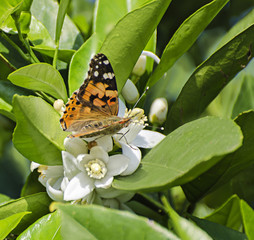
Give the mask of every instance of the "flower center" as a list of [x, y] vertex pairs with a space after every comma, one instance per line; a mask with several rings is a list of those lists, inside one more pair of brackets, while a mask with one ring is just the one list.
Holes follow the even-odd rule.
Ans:
[[89, 177], [96, 179], [100, 179], [104, 177], [106, 175], [107, 171], [107, 169], [103, 161], [102, 161], [98, 159], [96, 159], [89, 161], [86, 165], [85, 163], [85, 168]]

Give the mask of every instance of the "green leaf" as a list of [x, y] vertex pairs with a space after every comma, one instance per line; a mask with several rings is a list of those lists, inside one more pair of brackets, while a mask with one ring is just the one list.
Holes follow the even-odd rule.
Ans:
[[59, 205], [56, 206], [59, 208], [62, 218], [62, 223], [61, 233], [64, 239], [70, 239], [70, 237], [77, 240], [82, 239], [86, 236], [86, 239], [108, 239], [112, 240], [123, 239], [148, 239], [146, 240], [153, 239], [179, 239], [174, 234], [152, 221], [146, 218], [137, 216], [128, 212], [115, 210], [93, 205], [82, 206], [72, 205]]
[[250, 111], [243, 114], [238, 117], [235, 121], [241, 128], [244, 137], [242, 146], [238, 150], [233, 153], [228, 155], [217, 164], [206, 172], [193, 181], [188, 183], [182, 187], [189, 201], [194, 202], [196, 201], [206, 194], [210, 192], [214, 191], [219, 188], [224, 184], [228, 182], [239, 173], [243, 171], [253, 165], [254, 151], [253, 147], [254, 141], [254, 131], [253, 126], [254, 116], [254, 112]]
[[234, 151], [242, 145], [242, 135], [239, 127], [232, 120], [226, 119], [222, 119], [215, 117], [206, 117], [186, 124], [180, 127], [170, 134], [160, 143], [151, 150], [142, 160], [140, 168], [133, 174], [131, 176], [114, 179], [113, 186], [120, 189], [130, 190], [153, 189], [159, 189], [166, 186], [171, 187], [185, 183], [195, 178], [218, 162], [224, 155]]
[[22, 11], [19, 18], [20, 27], [22, 34], [27, 34], [30, 30], [31, 17], [31, 13], [26, 11]]
[[23, 0], [3, 0], [1, 1], [0, 10], [0, 29], [3, 26], [5, 21], [10, 15], [21, 7]]
[[[69, 63], [70, 62], [72, 57], [76, 51], [75, 50], [67, 49], [59, 49], [58, 52], [58, 59], [67, 63]], [[37, 47], [32, 47], [32, 49], [45, 55], [53, 58], [55, 50], [56, 49], [46, 46], [35, 46]]]
[[4, 239], [19, 223], [24, 216], [30, 213], [31, 212], [19, 212], [21, 213], [17, 213], [5, 218], [0, 220], [0, 239]]
[[245, 234], [243, 233], [241, 233], [232, 229], [216, 223], [208, 221], [204, 219], [200, 219], [196, 217], [192, 216], [189, 217], [201, 228], [205, 231], [215, 240], [222, 240], [226, 239], [235, 240], [247, 240], [247, 238]]
[[240, 200], [240, 205], [242, 216], [243, 221], [244, 229], [249, 240], [253, 240], [254, 238], [253, 224], [254, 220], [254, 213], [253, 209], [245, 202], [246, 201]]
[[51, 95], [57, 99], [63, 99], [65, 102], [67, 99], [67, 94], [65, 85], [63, 80], [59, 72], [50, 65], [46, 63], [35, 63], [19, 69], [10, 74], [8, 78], [13, 84], [37, 91], [42, 91]]
[[224, 36], [219, 43], [217, 47], [217, 49], [221, 48], [224, 45], [231, 40], [237, 35], [241, 33], [241, 32], [249, 27], [254, 24], [254, 8], [253, 10], [249, 12], [246, 16], [236, 23]]
[[76, 52], [73, 56], [73, 57], [70, 64], [69, 79], [69, 94], [71, 95], [75, 90], [79, 88], [82, 83], [83, 83], [89, 68], [89, 63], [92, 56], [96, 54], [101, 46], [102, 42], [101, 43], [100, 38], [97, 34], [93, 34]]
[[23, 88], [13, 85], [11, 82], [7, 81], [0, 81], [0, 113], [4, 115], [14, 121], [15, 121], [15, 117], [12, 111], [12, 101], [13, 97], [15, 94], [22, 95], [27, 95], [32, 94], [32, 92]]
[[115, 27], [109, 34], [105, 40], [100, 51], [106, 55], [109, 59], [111, 63], [115, 73], [118, 85], [118, 90], [120, 91], [125, 83], [143, 49], [144, 49], [152, 35], [162, 17], [171, 1], [169, 0], [159, 0], [150, 2], [143, 6], [134, 10], [129, 13], [119, 21]]
[[46, 46], [54, 48], [55, 46], [54, 42], [51, 36], [46, 28], [43, 24], [42, 22], [41, 22], [33, 16], [32, 17], [31, 19], [30, 30], [27, 36], [28, 36], [28, 39], [32, 42], [34, 46]]
[[46, 193], [40, 193], [32, 195], [26, 197], [15, 200], [9, 201], [9, 202], [5, 204], [0, 206], [0, 219], [3, 219], [17, 213], [26, 212], [31, 212], [31, 213], [23, 217], [23, 218], [19, 224], [15, 229], [13, 232], [15, 234], [19, 234], [36, 220], [49, 212], [49, 211], [48, 207], [51, 201], [47, 195]]
[[59, 41], [62, 29], [65, 17], [69, 3], [70, 0], [61, 0], [60, 3], [58, 11], [56, 25], [55, 42], [58, 43]]
[[218, 208], [211, 214], [205, 217], [205, 219], [222, 225], [233, 229], [235, 230], [239, 230], [241, 227], [242, 223], [240, 207], [240, 200], [237, 195], [234, 195], [226, 201], [222, 206]]
[[201, 8], [194, 13], [188, 18], [184, 22], [178, 29], [170, 40], [163, 53], [159, 64], [153, 73], [146, 86], [153, 86], [173, 65], [193, 44], [197, 39], [200, 34], [207, 26], [225, 5], [229, 0], [214, 0]]
[[253, 110], [254, 108], [254, 98], [253, 94], [254, 90], [254, 76], [250, 74], [246, 73], [248, 74], [243, 74], [243, 79], [240, 91], [234, 105], [232, 112], [232, 118], [234, 118], [241, 113], [247, 110]]
[[45, 165], [58, 165], [62, 164], [61, 151], [64, 149], [63, 144], [64, 138], [68, 135], [61, 130], [59, 122], [60, 117], [58, 113], [50, 105], [40, 98], [36, 97], [27, 97], [15, 96], [13, 104], [14, 112], [17, 122], [13, 137], [13, 143], [20, 153], [30, 160]]
[[[52, 39], [55, 39], [56, 22], [56, 18], [48, 16], [57, 16], [59, 7], [57, 2], [56, 1], [46, 0], [33, 0], [33, 3], [31, 9], [32, 15], [40, 21], [46, 28], [51, 36]], [[60, 49], [77, 49], [82, 45], [83, 41], [79, 31], [75, 25], [67, 15], [66, 17], [63, 26], [61, 34], [60, 45]]]
[[39, 192], [45, 192], [46, 190], [44, 186], [38, 181], [38, 178], [40, 174], [38, 171], [34, 170], [34, 171], [30, 173], [22, 189], [21, 193], [21, 197], [24, 197], [29, 195], [38, 193]]
[[61, 240], [62, 238], [60, 234], [60, 227], [61, 229], [60, 220], [61, 220], [58, 211], [51, 213], [44, 216], [35, 222], [30, 226], [22, 233], [18, 236], [17, 240], [37, 239], [44, 240], [42, 239], [49, 240]]
[[185, 85], [176, 101], [173, 105], [168, 115], [165, 127], [165, 131], [169, 132], [176, 128], [182, 124], [196, 118], [204, 111], [207, 106], [236, 74], [244, 68], [252, 58], [251, 54], [254, 50], [254, 25], [252, 25], [216, 52], [207, 60], [198, 67], [189, 79]]
[[208, 234], [198, 227], [193, 223], [184, 218], [179, 216], [172, 208], [169, 204], [166, 204], [166, 208], [174, 229], [178, 236], [179, 236], [181, 240], [190, 240], [197, 239], [208, 240], [212, 240], [212, 239]]
[[12, 199], [8, 196], [3, 194], [0, 194], [0, 205], [4, 204], [8, 201]]

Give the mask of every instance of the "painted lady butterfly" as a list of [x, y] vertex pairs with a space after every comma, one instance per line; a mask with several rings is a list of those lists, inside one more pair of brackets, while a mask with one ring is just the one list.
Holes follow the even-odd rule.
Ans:
[[119, 107], [116, 80], [111, 64], [105, 55], [100, 52], [91, 59], [88, 75], [81, 87], [73, 93], [66, 105], [66, 108], [63, 115], [60, 120], [61, 127], [65, 131], [69, 131], [73, 133], [72, 137], [81, 137], [88, 138], [97, 136], [112, 135], [116, 133], [121, 129], [129, 125], [131, 118], [122, 118], [117, 116]]

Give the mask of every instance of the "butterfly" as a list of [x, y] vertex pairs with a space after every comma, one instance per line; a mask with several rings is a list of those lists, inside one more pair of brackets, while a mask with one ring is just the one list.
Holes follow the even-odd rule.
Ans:
[[103, 53], [98, 53], [90, 60], [88, 75], [79, 89], [73, 92], [66, 105], [63, 115], [60, 119], [60, 123], [63, 130], [66, 131], [72, 132], [71, 137], [77, 137], [88, 138], [107, 135], [113, 135], [123, 128], [128, 126], [131, 121], [131, 117], [122, 118], [117, 116], [119, 108], [117, 85], [113, 69], [107, 57]]

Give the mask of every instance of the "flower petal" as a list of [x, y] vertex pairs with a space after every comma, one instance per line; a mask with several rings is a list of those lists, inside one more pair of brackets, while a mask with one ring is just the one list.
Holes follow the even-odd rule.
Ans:
[[81, 171], [78, 169], [78, 165], [77, 160], [73, 155], [68, 152], [64, 151], [62, 151], [62, 158], [64, 170], [64, 174], [69, 180], [71, 179]]
[[40, 175], [38, 179], [41, 183], [42, 185], [46, 186], [46, 182], [51, 178], [58, 178], [63, 176], [64, 174], [63, 170], [63, 166], [52, 166], [40, 165], [38, 168], [38, 173], [39, 171]]
[[129, 161], [129, 158], [125, 156], [122, 154], [117, 154], [109, 157], [109, 160], [107, 164], [107, 170], [109, 171], [106, 173], [112, 176], [115, 176], [120, 174], [125, 170], [127, 169]]
[[119, 98], [118, 97], [119, 102], [118, 100], [119, 104], [119, 108], [118, 115], [120, 117], [124, 117], [126, 109], [126, 107], [123, 101]]
[[113, 181], [113, 177], [112, 175], [108, 175], [107, 173], [107, 175], [103, 177], [103, 178], [99, 180], [95, 180], [94, 183], [95, 187], [98, 188], [103, 188], [105, 189], [110, 187]]
[[58, 179], [52, 178], [48, 179], [48, 180], [46, 184], [46, 190], [50, 198], [56, 201], [63, 201], [63, 191], [60, 190], [60, 186], [61, 184], [62, 178], [56, 178]]
[[132, 145], [128, 145], [124, 143], [121, 143], [123, 155], [128, 156], [129, 160], [129, 163], [127, 169], [123, 172], [120, 174], [123, 176], [129, 175], [136, 171], [141, 161], [141, 151], [136, 147]]
[[136, 137], [131, 143], [136, 146], [138, 147], [145, 148], [152, 148], [165, 138], [165, 135], [162, 134], [158, 132], [147, 130], [143, 130], [139, 132], [139, 133]]
[[64, 200], [66, 201], [73, 200], [77, 200], [83, 198], [93, 191], [94, 187], [94, 183], [93, 180], [84, 173], [82, 172], [81, 172], [74, 177], [73, 177], [67, 186], [64, 193]]
[[33, 170], [39, 167], [40, 165], [40, 164], [32, 161], [30, 167], [31, 172], [35, 171]]
[[128, 144], [132, 143], [132, 142], [136, 137], [139, 133], [144, 127], [141, 123], [141, 125], [137, 123], [131, 123], [128, 127], [121, 129], [118, 133], [114, 135], [114, 137], [117, 141], [122, 142]]
[[107, 163], [109, 159], [108, 153], [100, 146], [97, 146], [93, 147], [90, 151], [90, 155], [93, 156], [94, 159], [99, 159], [103, 161], [105, 163]]
[[76, 157], [80, 154], [88, 153], [88, 147], [85, 141], [80, 138], [72, 138], [67, 137], [64, 141], [64, 146], [67, 152], [71, 153], [74, 157]]
[[113, 144], [112, 137], [108, 135], [98, 138], [95, 140], [99, 146], [100, 146], [107, 152], [108, 152], [112, 151], [113, 147]]

